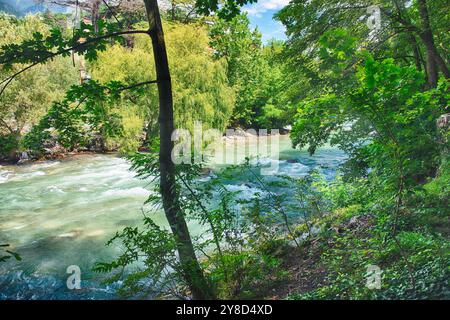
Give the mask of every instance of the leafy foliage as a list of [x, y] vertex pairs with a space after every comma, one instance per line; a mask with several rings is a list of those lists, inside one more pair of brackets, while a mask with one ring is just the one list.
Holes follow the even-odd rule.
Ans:
[[98, 133], [105, 139], [111, 137], [120, 136], [122, 132], [119, 115], [111, 110], [111, 105], [115, 103], [120, 96], [123, 90], [131, 91], [136, 93], [142, 90], [140, 86], [132, 87], [128, 86], [116, 81], [112, 81], [103, 85], [95, 81], [90, 81], [78, 86], [72, 86], [66, 95], [66, 99], [61, 102], [55, 102], [45, 117], [41, 119], [38, 125], [33, 127], [32, 131], [24, 138], [23, 146], [42, 153], [45, 140], [50, 139], [50, 134], [49, 130], [53, 130], [57, 135], [57, 140], [64, 148], [73, 149], [80, 146], [84, 146], [88, 141], [87, 133]]
[[286, 123], [285, 108], [279, 96], [283, 85], [283, 65], [274, 58], [274, 52], [278, 44], [274, 42], [264, 49], [261, 43], [261, 35], [256, 29], [251, 31], [249, 25], [250, 23], [246, 15], [240, 15], [229, 21], [220, 20], [210, 29], [210, 44], [214, 49], [215, 56], [226, 60], [228, 64], [227, 76], [230, 85], [234, 87], [237, 93], [237, 97], [232, 119], [232, 125], [246, 127], [280, 128]]
[[[314, 153], [315, 149], [329, 141], [347, 152], [350, 157], [349, 164], [364, 174], [370, 168], [374, 175], [384, 174], [395, 179], [400, 172], [410, 182], [432, 175], [439, 155], [439, 145], [432, 137], [437, 135], [436, 121], [440, 114], [444, 113], [448, 102], [447, 89], [448, 83], [443, 80], [437, 88], [424, 92], [420, 91], [424, 82], [420, 73], [413, 67], [400, 67], [391, 59], [376, 61], [369, 55], [364, 65], [359, 67], [356, 75], [356, 86], [352, 90], [330, 93], [304, 103], [299, 107], [292, 133], [293, 143], [301, 147], [308, 145], [310, 153]], [[385, 171], [389, 167], [397, 172]], [[385, 165], [390, 161], [390, 166]]]
[[[7, 160], [15, 160], [20, 147], [20, 141], [23, 134], [44, 115], [53, 101], [61, 99], [67, 87], [74, 83], [76, 79], [76, 70], [68, 58], [57, 58], [45, 65], [41, 65], [18, 76], [16, 81], [12, 82], [1, 96], [0, 111], [0, 136], [3, 141], [0, 153], [0, 158]], [[1, 36], [0, 45], [8, 44], [16, 44], [20, 41], [32, 39], [32, 32], [41, 32], [48, 35], [48, 27], [37, 17], [30, 16], [20, 19], [6, 15], [0, 15], [0, 28]], [[6, 68], [1, 68], [0, 74], [3, 80], [8, 74]], [[24, 66], [15, 64], [12, 71], [17, 71]]]
[[197, 0], [196, 5], [197, 11], [201, 14], [209, 15], [216, 11], [219, 17], [224, 19], [229, 20], [233, 18], [240, 13], [240, 9], [243, 5], [248, 4], [254, 3], [258, 0], [227, 0], [223, 2], [216, 0]]
[[68, 38], [62, 33], [60, 29], [53, 29], [49, 31], [49, 35], [45, 36], [40, 32], [34, 32], [31, 39], [28, 39], [19, 44], [12, 43], [8, 44], [4, 44], [1, 48], [0, 61], [4, 68], [8, 69], [12, 68], [13, 64], [22, 63], [38, 63], [54, 57], [56, 54], [64, 56], [70, 56], [72, 51], [84, 55], [87, 60], [96, 60], [98, 51], [104, 51], [109, 43], [108, 39], [113, 39], [117, 41], [122, 42], [124, 38], [120, 37], [119, 26], [117, 23], [110, 23], [105, 20], [99, 20], [97, 33], [94, 30], [94, 26], [81, 22], [80, 29], [75, 29], [72, 37]]
[[[316, 169], [300, 178], [278, 176], [268, 181], [254, 173], [249, 161], [242, 166], [229, 168], [202, 182], [203, 165], [177, 165], [172, 203], [180, 207], [178, 217], [199, 223], [202, 233], [191, 235], [203, 272], [219, 298], [251, 298], [264, 296], [279, 281], [292, 280], [284, 268], [291, 252], [306, 251], [317, 257], [317, 265], [324, 270], [324, 279], [309, 290], [291, 293], [290, 299], [447, 299], [449, 295], [448, 126], [437, 128], [436, 121], [443, 113], [448, 113], [449, 85], [446, 70], [448, 47], [446, 1], [415, 1], [407, 5], [402, 1], [379, 1], [383, 16], [380, 31], [371, 31], [364, 22], [370, 2], [362, 1], [356, 5], [340, 0], [291, 1], [276, 17], [286, 26], [289, 39], [286, 43], [272, 42], [263, 47], [260, 32], [250, 30], [248, 17], [238, 14], [240, 6], [253, 1], [200, 1], [196, 3], [199, 13], [217, 12], [219, 18], [209, 30], [197, 23], [185, 24], [173, 21], [165, 23], [168, 50], [173, 77], [176, 125], [191, 129], [194, 120], [203, 120], [207, 127], [226, 129], [230, 115], [232, 126], [276, 127], [293, 124], [291, 135], [294, 146], [307, 149], [311, 155], [328, 142], [346, 152], [348, 159], [335, 179], [327, 182]], [[101, 137], [101, 150], [108, 143], [120, 143], [122, 153], [131, 153], [132, 168], [154, 189], [147, 201], [157, 211], [162, 203], [159, 176], [158, 141], [152, 144], [152, 136], [157, 130], [157, 90], [142, 86], [155, 77], [148, 35], [139, 22], [130, 30], [123, 32], [115, 22], [99, 21], [98, 30], [85, 23], [77, 30], [48, 29], [32, 17], [19, 21], [2, 16], [0, 22], [6, 31], [0, 54], [2, 72], [12, 72], [20, 81], [0, 109], [2, 120], [0, 153], [12, 154], [21, 146], [42, 154], [51, 139], [70, 150], [85, 147], [95, 134]], [[124, 278], [121, 294], [148, 298], [163, 295], [181, 298], [189, 296], [189, 277], [179, 260], [179, 248], [175, 236], [165, 227], [156, 224], [146, 211], [142, 228], [126, 227], [107, 243], [121, 245], [125, 250], [115, 261], [97, 263], [95, 270], [111, 274], [111, 283]], [[33, 65], [60, 54], [67, 57], [72, 51], [84, 55], [95, 80], [71, 87], [63, 100], [60, 94], [44, 95], [38, 89], [23, 95], [30, 83], [43, 86], [45, 92], [59, 91], [58, 83], [67, 84], [62, 75], [47, 80], [31, 73], [17, 75], [17, 63]], [[254, 195], [244, 199], [225, 185], [228, 178], [237, 176], [257, 190]], [[368, 264], [379, 266], [383, 272], [381, 290], [371, 290], [366, 285]], [[140, 145], [144, 126], [150, 153], [133, 153]], [[431, 83], [433, 64], [438, 64], [444, 78]], [[19, 144], [24, 123], [33, 123], [38, 122]], [[434, 14], [427, 28], [423, 13], [424, 9]], [[52, 98], [52, 107], [39, 109], [34, 104], [48, 102]], [[8, 255], [0, 257], [0, 261], [20, 256], [7, 250]], [[68, 61], [54, 59], [56, 71]]]
[[[167, 47], [172, 74], [175, 121], [176, 127], [192, 130], [195, 121], [201, 121], [205, 128], [225, 129], [234, 106], [235, 97], [234, 90], [228, 85], [225, 72], [227, 63], [222, 59], [214, 61], [207, 46], [208, 42], [207, 34], [204, 27], [195, 25], [185, 25], [177, 23], [166, 23], [165, 30], [167, 41]], [[130, 49], [118, 45], [109, 47], [106, 51], [100, 54], [100, 58], [90, 65], [92, 76], [102, 82], [115, 81], [130, 83], [135, 83], [155, 78], [155, 73], [152, 60], [151, 44], [147, 36], [135, 36], [134, 47]], [[141, 132], [145, 125], [147, 137], [156, 135], [158, 128], [157, 116], [158, 112], [158, 95], [156, 87], [147, 87], [141, 94], [124, 93], [121, 100], [114, 105], [120, 114], [126, 114], [122, 125], [127, 126], [132, 119], [138, 120], [141, 124]], [[120, 140], [121, 144], [139, 144], [140, 135], [132, 135], [130, 140]]]

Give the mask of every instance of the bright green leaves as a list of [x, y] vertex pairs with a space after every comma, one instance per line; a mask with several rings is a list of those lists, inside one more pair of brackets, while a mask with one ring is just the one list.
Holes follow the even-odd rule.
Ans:
[[357, 38], [352, 36], [344, 29], [334, 29], [324, 33], [319, 39], [319, 44], [318, 57], [322, 60], [321, 69], [326, 70], [330, 69], [338, 74], [343, 72], [351, 60], [356, 58], [357, 50]]
[[81, 54], [83, 54], [88, 61], [96, 60], [98, 52], [106, 50], [107, 46], [113, 42], [124, 43], [124, 39], [120, 34], [122, 31], [119, 24], [106, 21], [107, 20], [97, 20], [97, 26], [98, 30], [96, 33], [93, 26], [82, 23], [80, 29], [75, 30], [74, 36], [70, 41], [68, 46], [75, 47], [74, 52]]
[[260, 33], [256, 30], [251, 30], [248, 18], [244, 15], [238, 15], [230, 21], [219, 20], [210, 30], [210, 44], [214, 49], [214, 53], [217, 58], [224, 58], [228, 63], [228, 83], [233, 86], [237, 93], [231, 126], [275, 128], [279, 128], [285, 125], [286, 118], [285, 114], [286, 104], [281, 102], [281, 92], [284, 88], [285, 75], [283, 73], [283, 64], [276, 60], [274, 51], [282, 49], [282, 44], [275, 42], [266, 47], [262, 46]]
[[125, 90], [136, 93], [142, 90], [141, 86], [128, 86], [118, 81], [113, 81], [103, 84], [91, 80], [80, 85], [71, 87], [66, 94], [65, 99], [61, 102], [55, 102], [48, 112], [24, 139], [23, 146], [31, 149], [37, 152], [43, 152], [43, 146], [47, 140], [51, 138], [49, 131], [53, 131], [57, 136], [57, 141], [64, 147], [68, 149], [72, 149], [86, 145], [92, 137], [92, 133], [98, 133], [103, 140], [113, 137], [117, 137], [121, 135], [123, 130], [120, 116], [113, 107], [121, 97], [121, 93]]
[[308, 152], [313, 155], [317, 148], [328, 142], [331, 134], [337, 130], [339, 126], [341, 126], [345, 120], [345, 118], [340, 112], [340, 106], [342, 106], [343, 101], [339, 99], [334, 94], [330, 94], [302, 103], [299, 107], [291, 133], [291, 138], [294, 146], [304, 147], [308, 145]]
[[[47, 111], [53, 101], [58, 101], [62, 99], [68, 87], [78, 80], [78, 68], [73, 65], [70, 58], [56, 57], [47, 63], [36, 66], [17, 76], [16, 81], [12, 81], [1, 95], [0, 112], [1, 125], [0, 130], [1, 140], [6, 141], [0, 148], [0, 159], [10, 161], [17, 161], [18, 154], [20, 154], [20, 140], [27, 127], [36, 124]], [[48, 37], [59, 37], [48, 30], [48, 26], [38, 17], [30, 15], [20, 19], [13, 18], [9, 16], [0, 14], [0, 46], [7, 45], [13, 47], [22, 42], [28, 43], [41, 41], [41, 50], [37, 54], [41, 58], [45, 57], [47, 48], [44, 39]], [[9, 70], [2, 66], [0, 73], [0, 80], [7, 79], [12, 72], [16, 72], [22, 69], [24, 64], [16, 64]], [[33, 54], [27, 51], [26, 56]]]
[[375, 61], [372, 56], [368, 56], [364, 64], [364, 68], [359, 68], [358, 77], [361, 84], [369, 90], [373, 90], [384, 93], [397, 96], [397, 98], [403, 101], [410, 97], [411, 93], [419, 91], [424, 82], [423, 74], [419, 72], [412, 66], [406, 67], [402, 67], [395, 63], [393, 59], [385, 59], [381, 61]]
[[[205, 27], [194, 24], [185, 24], [173, 22], [164, 24], [164, 30], [173, 86], [174, 117], [176, 127], [192, 130], [195, 121], [201, 121], [208, 128], [225, 129], [234, 106], [235, 98], [234, 90], [227, 81], [227, 64], [225, 59], [214, 59], [208, 45], [208, 35]], [[109, 46], [106, 51], [99, 53], [99, 59], [90, 65], [92, 78], [104, 82], [118, 81], [129, 83], [134, 83], [156, 78], [151, 47], [151, 41], [147, 35], [139, 35], [134, 38], [134, 46], [132, 50], [118, 45]], [[142, 123], [134, 126], [141, 133], [131, 135], [125, 141], [120, 139], [119, 143], [140, 143], [142, 128], [147, 123], [148, 135], [158, 135], [158, 95], [156, 86], [152, 87], [147, 86], [140, 89], [145, 91], [126, 94], [118, 105], [122, 112], [125, 127], [129, 124], [131, 119], [139, 119]]]
[[184, 288], [184, 282], [181, 272], [176, 272], [181, 269], [176, 252], [177, 248], [175, 240], [173, 236], [167, 229], [156, 225], [150, 217], [144, 217], [144, 226], [141, 230], [136, 227], [127, 227], [117, 233], [112, 239], [108, 241], [108, 245], [119, 243], [123, 248], [122, 252], [116, 260], [111, 262], [99, 262], [92, 268], [96, 272], [109, 273], [114, 272], [106, 282], [113, 283], [121, 279], [124, 274], [124, 268], [138, 262], [143, 262], [145, 269], [139, 269], [128, 273], [118, 293], [123, 296], [135, 296], [147, 298], [169, 289], [172, 283], [176, 283], [178, 287], [177, 289]]
[[26, 63], [45, 60], [53, 55], [49, 50], [53, 48], [54, 45], [50, 43], [45, 39], [41, 33], [35, 32], [31, 39], [25, 40], [20, 44], [6, 44], [1, 47], [0, 58], [0, 62], [5, 68], [10, 69], [14, 63]]
[[197, 12], [206, 15], [210, 15], [214, 12], [216, 12], [218, 17], [226, 20], [230, 20], [239, 14], [242, 6], [249, 3], [254, 3], [258, 0], [227, 0], [223, 1], [215, 0], [197, 0], [196, 3]]
[[123, 42], [123, 37], [120, 36], [120, 30], [117, 23], [110, 23], [103, 20], [98, 20], [98, 32], [94, 32], [93, 26], [82, 22], [80, 29], [74, 30], [72, 38], [66, 38], [59, 29], [54, 29], [50, 31], [50, 35], [46, 37], [40, 32], [35, 32], [31, 39], [26, 40], [19, 44], [6, 44], [1, 47], [0, 56], [0, 64], [7, 68], [11, 68], [13, 64], [20, 63], [39, 63], [60, 54], [64, 56], [67, 56], [74, 52], [84, 55], [88, 61], [96, 60], [98, 50], [103, 52], [111, 41]]
[[371, 89], [375, 88], [376, 83], [375, 82], [375, 75], [376, 71], [375, 66], [375, 62], [373, 58], [371, 57], [365, 61], [365, 66], [364, 71], [366, 80], [366, 84], [369, 89]]
[[377, 60], [369, 56], [363, 65], [357, 68], [355, 86], [337, 94], [327, 94], [300, 104], [291, 135], [294, 145], [303, 147], [307, 146], [311, 154], [320, 146], [329, 141], [347, 152], [350, 157], [348, 163], [356, 171], [365, 175], [361, 165], [366, 166], [366, 170], [370, 168], [371, 172], [390, 185], [394, 184], [401, 174], [406, 184], [411, 186], [425, 177], [433, 174], [433, 170], [437, 165], [439, 150], [436, 137], [436, 121], [439, 115], [445, 112], [445, 108], [448, 103], [445, 81], [441, 81], [439, 89], [421, 92], [424, 81], [422, 74], [413, 67], [402, 67], [395, 63], [393, 59]]

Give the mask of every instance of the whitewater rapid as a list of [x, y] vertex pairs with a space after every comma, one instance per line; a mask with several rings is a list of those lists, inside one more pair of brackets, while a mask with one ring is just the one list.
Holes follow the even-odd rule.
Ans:
[[[142, 222], [142, 212], [150, 208], [142, 205], [152, 192], [147, 181], [143, 181], [135, 177], [135, 173], [129, 170], [130, 164], [127, 160], [113, 155], [92, 155], [88, 156], [77, 156], [70, 160], [58, 161], [50, 161], [19, 166], [0, 166], [0, 244], [9, 243], [9, 249], [20, 254], [23, 260], [18, 262], [11, 259], [5, 263], [0, 263], [0, 299], [111, 299], [116, 297], [114, 286], [101, 285], [102, 276], [91, 272], [91, 268], [95, 262], [110, 260], [121, 252], [121, 246], [105, 246], [106, 242], [118, 231], [128, 226], [139, 226]], [[331, 176], [345, 157], [343, 153], [331, 148], [321, 150], [313, 157], [309, 157], [306, 153], [291, 149], [289, 138], [281, 138], [280, 158], [278, 162], [278, 173], [293, 176], [304, 176], [311, 168], [319, 167], [325, 175]], [[258, 194], [263, 194], [264, 190], [250, 184], [242, 177], [236, 176], [233, 180], [227, 181], [225, 187], [230, 191], [239, 191], [239, 197], [248, 198]], [[82, 272], [82, 290], [68, 290], [66, 284], [67, 277], [66, 270], [69, 265], [78, 265]], [[152, 213], [152, 217], [159, 225], [168, 226], [161, 210], [157, 210]], [[189, 227], [193, 233], [201, 233], [201, 228], [192, 222]]]

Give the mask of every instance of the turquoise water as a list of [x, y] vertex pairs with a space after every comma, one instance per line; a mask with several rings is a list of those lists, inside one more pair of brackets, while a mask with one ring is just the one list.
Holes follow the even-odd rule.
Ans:
[[[20, 254], [23, 260], [19, 262], [11, 260], [0, 264], [0, 299], [112, 299], [116, 297], [114, 287], [101, 285], [101, 276], [90, 271], [94, 262], [107, 261], [121, 252], [120, 246], [105, 247], [106, 241], [124, 227], [137, 225], [141, 222], [142, 214], [143, 204], [150, 193], [147, 182], [137, 179], [129, 167], [127, 160], [111, 155], [91, 155], [89, 156], [77, 156], [72, 159], [63, 161], [51, 161], [19, 166], [0, 166], [0, 244], [7, 243], [11, 245], [9, 249]], [[307, 153], [291, 149], [288, 136], [280, 136], [280, 146], [279, 173], [294, 176], [302, 176], [314, 167], [319, 167], [327, 176], [331, 177], [340, 163], [345, 159], [345, 155], [336, 149], [324, 148], [311, 158]], [[71, 265], [78, 265], [81, 270], [81, 290], [69, 290], [66, 285], [66, 268]], [[255, 192], [252, 186], [237, 178], [229, 182], [227, 189], [241, 191], [243, 197], [249, 196]], [[234, 144], [227, 145], [225, 151], [235, 147], [239, 156], [244, 156], [242, 140]], [[167, 225], [163, 213], [158, 211], [152, 216], [158, 224]], [[201, 232], [200, 227], [191, 223], [190, 227], [193, 232]], [[216, 164], [213, 169], [222, 167]]]

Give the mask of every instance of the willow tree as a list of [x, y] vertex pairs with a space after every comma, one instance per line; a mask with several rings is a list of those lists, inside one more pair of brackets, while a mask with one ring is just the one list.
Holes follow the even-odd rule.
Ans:
[[[69, 39], [65, 38], [59, 30], [52, 30], [50, 36], [45, 37], [40, 33], [35, 33], [33, 39], [26, 41], [19, 45], [13, 44], [3, 46], [0, 55], [0, 64], [6, 69], [10, 69], [16, 63], [29, 63], [29, 65], [1, 81], [0, 97], [15, 78], [34, 67], [60, 55], [67, 56], [73, 52], [84, 55], [87, 60], [96, 60], [98, 51], [104, 51], [111, 40], [124, 41], [124, 36], [135, 34], [146, 34], [151, 38], [157, 79], [130, 85], [121, 85], [117, 83], [105, 87], [105, 93], [113, 91], [121, 91], [140, 86], [152, 84], [157, 84], [159, 100], [159, 136], [160, 140], [159, 155], [160, 190], [165, 214], [175, 238], [179, 257], [185, 279], [189, 286], [194, 299], [214, 299], [213, 289], [208, 285], [197, 259], [185, 218], [181, 212], [179, 198], [176, 187], [175, 166], [171, 159], [171, 153], [173, 146], [171, 136], [174, 129], [174, 116], [173, 107], [172, 84], [162, 24], [157, 0], [143, 0], [148, 22], [148, 30], [122, 30], [120, 22], [114, 24], [100, 19], [94, 27], [81, 23], [80, 29], [74, 30], [73, 36]], [[219, 10], [219, 2], [215, 0], [198, 0], [196, 4], [198, 12], [208, 14], [217, 10], [219, 17], [230, 18], [239, 13], [240, 6], [253, 0], [245, 0], [227, 1]], [[84, 102], [83, 94], [89, 95], [89, 91], [85, 92], [79, 91], [79, 103]]]
[[[215, 59], [211, 54], [207, 27], [194, 23], [187, 24], [175, 22], [166, 22], [162, 20], [166, 39], [166, 44], [173, 85], [174, 115], [175, 127], [188, 129], [192, 132], [195, 121], [201, 121], [205, 129], [214, 128], [221, 131], [225, 129], [235, 105], [235, 90], [229, 84], [227, 80], [227, 64], [225, 59]], [[147, 36], [143, 35], [135, 35], [133, 39], [133, 49], [116, 44], [108, 47], [104, 52], [99, 53], [98, 59], [89, 65], [89, 71], [93, 79], [103, 83], [111, 81], [126, 81], [134, 83], [141, 82], [154, 77], [155, 71], [153, 64], [152, 45]], [[120, 150], [135, 152], [141, 142], [143, 125], [147, 126], [147, 141], [157, 135], [158, 97], [156, 88], [150, 88], [141, 94], [123, 95], [122, 99], [115, 104], [114, 110], [121, 115], [124, 128], [133, 134], [125, 133], [126, 137], [119, 137]]]

